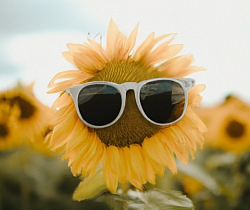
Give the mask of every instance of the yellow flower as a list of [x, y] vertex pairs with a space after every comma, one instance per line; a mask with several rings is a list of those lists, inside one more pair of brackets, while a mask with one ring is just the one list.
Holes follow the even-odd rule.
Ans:
[[[54, 87], [48, 93], [61, 92], [60, 96], [53, 104], [52, 108], [60, 108], [55, 114], [51, 122], [54, 129], [50, 136], [50, 148], [59, 152], [65, 151], [63, 159], [69, 158], [68, 166], [71, 166], [71, 170], [74, 175], [93, 176], [99, 164], [103, 164], [103, 175], [107, 187], [112, 193], [116, 192], [118, 181], [124, 184], [128, 181], [136, 187], [142, 190], [142, 185], [148, 182], [155, 183], [156, 174], [163, 176], [166, 165], [174, 174], [177, 170], [173, 153], [184, 163], [188, 162], [190, 152], [192, 156], [196, 149], [196, 143], [203, 145], [202, 132], [206, 131], [206, 127], [192, 110], [201, 100], [199, 93], [204, 90], [205, 85], [196, 85], [188, 93], [189, 98], [188, 107], [182, 120], [171, 126], [163, 126], [153, 125], [142, 116], [137, 108], [133, 93], [127, 92], [126, 107], [122, 116], [114, 125], [100, 129], [94, 129], [84, 125], [78, 116], [71, 96], [64, 92], [67, 88], [79, 84], [92, 81], [108, 81], [117, 83], [132, 82], [139, 82], [147, 79], [163, 77], [176, 78], [181, 78], [195, 72], [205, 70], [204, 68], [189, 65], [195, 61], [191, 54], [173, 57], [182, 50], [183, 45], [169, 45], [176, 34], [168, 34], [155, 38], [155, 33], [150, 34], [146, 40], [132, 53], [136, 41], [138, 24], [128, 38], [120, 31], [111, 18], [107, 36], [106, 50], [94, 40], [88, 39], [89, 43], [79, 44], [68, 44], [69, 52], [64, 52], [63, 56], [80, 70], [72, 70], [59, 73], [49, 82], [49, 87]], [[159, 41], [170, 37], [170, 39], [153, 49]], [[56, 79], [68, 79], [60, 82], [55, 83]], [[86, 199], [83, 195], [74, 199]]]
[[9, 104], [1, 100], [0, 103], [0, 150], [3, 150], [10, 149], [17, 146], [21, 145], [22, 142], [18, 139], [18, 133], [16, 129], [15, 130], [15, 125], [14, 121], [15, 117], [14, 117], [17, 112], [17, 107], [12, 107], [12, 109], [11, 108]]
[[182, 175], [181, 178], [181, 182], [183, 185], [185, 192], [191, 195], [193, 195], [197, 193], [202, 190], [204, 186], [197, 180], [192, 177], [191, 177], [187, 175]]
[[250, 149], [250, 107], [244, 102], [238, 98], [229, 95], [224, 103], [211, 108], [200, 108], [196, 110], [197, 113], [201, 118], [207, 126], [209, 131], [204, 136], [206, 140], [206, 144], [209, 146], [236, 153], [240, 153], [246, 151]]
[[26, 87], [18, 83], [18, 86], [10, 90], [0, 93], [0, 101], [1, 109], [2, 113], [5, 113], [3, 119], [1, 116], [0, 131], [0, 137], [7, 138], [0, 141], [2, 145], [6, 144], [7, 145], [0, 148], [4, 149], [11, 142], [16, 142], [15, 145], [20, 145], [24, 143], [29, 143], [35, 147], [33, 148], [39, 148], [43, 150], [49, 150], [45, 148], [44, 141], [44, 136], [48, 126], [48, 124], [52, 114], [51, 109], [43, 104], [32, 94], [33, 84]]

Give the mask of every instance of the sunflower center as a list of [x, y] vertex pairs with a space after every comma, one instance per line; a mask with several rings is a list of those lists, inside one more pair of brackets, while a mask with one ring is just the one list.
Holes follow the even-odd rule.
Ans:
[[244, 125], [239, 122], [238, 122], [234, 120], [233, 120], [229, 122], [226, 128], [226, 131], [229, 136], [233, 138], [240, 138], [245, 133], [245, 129]]
[[7, 136], [8, 134], [8, 129], [7, 128], [4, 124], [0, 124], [0, 137], [3, 138]]
[[[112, 145], [118, 147], [122, 147], [129, 146], [132, 144], [141, 144], [146, 137], [150, 138], [152, 136], [159, 131], [161, 127], [157, 125], [151, 123], [143, 117], [137, 106], [133, 90], [128, 90], [126, 100], [126, 105], [123, 113], [119, 120], [114, 124], [108, 127], [94, 130], [102, 142], [108, 146]], [[91, 79], [91, 81], [107, 81], [114, 82], [120, 84], [126, 82], [139, 82], [144, 80], [158, 77], [157, 71], [150, 71], [145, 67], [136, 62], [131, 63], [122, 61], [118, 62], [113, 61], [108, 64], [101, 72]]]
[[12, 98], [13, 102], [17, 102], [20, 108], [21, 113], [20, 118], [21, 119], [27, 119], [33, 116], [33, 115], [36, 110], [36, 108], [28, 101], [18, 96], [19, 97]]

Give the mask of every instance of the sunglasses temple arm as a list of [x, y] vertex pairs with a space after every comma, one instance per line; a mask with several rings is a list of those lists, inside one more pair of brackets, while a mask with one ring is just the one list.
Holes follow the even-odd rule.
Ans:
[[184, 83], [184, 84], [188, 91], [189, 90], [195, 85], [195, 80], [191, 78], [185, 78], [182, 80]]
[[74, 100], [76, 98], [79, 92], [79, 87], [78, 86], [74, 86], [72, 87], [68, 88], [70, 89], [65, 90], [65, 92], [70, 94]]

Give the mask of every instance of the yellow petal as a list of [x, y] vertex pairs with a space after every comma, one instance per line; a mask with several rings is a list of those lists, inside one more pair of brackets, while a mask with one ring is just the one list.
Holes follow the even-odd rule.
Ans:
[[81, 70], [87, 74], [94, 75], [104, 68], [105, 64], [104, 62], [100, 62], [95, 56], [90, 54], [86, 54], [76, 53], [74, 56], [74, 61], [77, 67]]
[[83, 140], [84, 142], [87, 137], [88, 139], [89, 132], [88, 127], [83, 124], [79, 118], [78, 121], [76, 123], [74, 130], [72, 130], [72, 137], [68, 142], [66, 148], [66, 152], [74, 150]]
[[56, 155], [61, 154], [63, 151], [64, 153], [65, 147], [65, 145], [63, 145], [63, 146], [56, 149], [55, 148]]
[[118, 60], [116, 61], [126, 60], [126, 57], [124, 60], [124, 55], [127, 54], [128, 50], [128, 41], [126, 36], [120, 32], [117, 35], [115, 42], [114, 51], [114, 59]]
[[89, 140], [91, 137], [90, 133], [88, 136], [84, 138], [84, 142], [82, 144], [78, 144], [75, 148], [75, 149], [70, 151], [69, 153], [72, 153], [70, 154], [70, 158], [68, 164], [69, 165], [73, 165], [75, 166], [71, 168], [72, 173], [75, 174], [76, 174], [76, 170], [78, 171], [77, 173], [81, 173], [78, 170], [78, 166], [80, 167], [79, 165], [83, 159], [82, 157], [84, 156], [84, 155], [92, 145], [90, 141]]
[[107, 54], [111, 61], [113, 59], [115, 55], [114, 56], [115, 44], [116, 38], [119, 32], [120, 32], [117, 26], [114, 22], [112, 18], [111, 19], [109, 25], [108, 32], [107, 36], [106, 49]]
[[51, 132], [47, 134], [45, 138], [44, 143], [50, 142], [51, 141], [51, 137], [53, 132]]
[[119, 167], [120, 165], [118, 177], [119, 181], [123, 184], [127, 183], [128, 179], [129, 175], [130, 177], [130, 172], [128, 168], [128, 165], [127, 160], [125, 156], [125, 154], [123, 150], [123, 148], [119, 148], [120, 162]]
[[32, 82], [32, 83], [27, 86], [27, 90], [30, 90], [28, 91], [33, 92], [34, 84], [35, 86], [35, 81]]
[[188, 95], [189, 97], [193, 97], [197, 96], [197, 95], [205, 90], [206, 86], [207, 85], [201, 84], [199, 84], [194, 86], [189, 90]]
[[161, 131], [165, 134], [165, 138], [164, 135], [162, 136], [161, 140], [165, 142], [170, 149], [171, 150], [175, 153], [178, 158], [185, 163], [187, 163], [188, 159], [188, 153], [187, 146], [180, 142], [179, 136], [174, 132], [171, 127], [170, 128], [164, 129]]
[[66, 51], [68, 52], [62, 52], [63, 57], [69, 62], [72, 64], [76, 66], [73, 59], [74, 52]]
[[73, 99], [72, 98], [68, 93], [65, 93], [63, 94], [56, 99], [51, 108], [53, 109], [61, 107], [67, 106], [73, 103]]
[[73, 133], [71, 137], [68, 141], [66, 145], [66, 150], [63, 156], [62, 155], [62, 160], [69, 158], [70, 158], [68, 164], [70, 166], [76, 157], [78, 153], [83, 146], [88, 146], [84, 144], [87, 140], [89, 137], [89, 132], [87, 126], [85, 126], [82, 130], [81, 127], [80, 120], [78, 120], [76, 125], [72, 133]]
[[85, 80], [89, 78], [90, 78], [91, 75], [89, 75], [79, 70], [69, 70], [67, 71], [59, 72], [59, 73], [55, 75], [49, 83], [48, 86], [49, 88], [53, 87], [58, 86], [57, 83], [53, 83], [57, 80], [60, 79], [66, 79], [79, 78], [79, 77], [83, 80]]
[[84, 81], [85, 79], [80, 78], [82, 77], [79, 77], [75, 78], [67, 80], [60, 82], [54, 84], [54, 87], [64, 86], [68, 85], [69, 87], [73, 85], [72, 84], [80, 83]]
[[[74, 58], [77, 54], [78, 55], [86, 56], [92, 60], [95, 65], [97, 64], [95, 63], [102, 63], [102, 64], [106, 62], [107, 60], [102, 57], [97, 51], [93, 49], [91, 45], [70, 45], [70, 48], [77, 48], [77, 51], [75, 51]], [[87, 63], [86, 65], [88, 65]]]
[[195, 123], [201, 132], [207, 132], [207, 128], [205, 124], [203, 122], [196, 114], [191, 108], [187, 108], [186, 112], [185, 113], [185, 117], [186, 117], [191, 121]]
[[178, 72], [178, 74], [173, 74], [175, 75], [170, 77], [183, 78], [193, 73], [201, 71], [205, 71], [206, 69], [202, 67], [192, 66], [190, 66], [186, 68], [181, 71]]
[[57, 111], [56, 112], [51, 120], [50, 119], [49, 125], [53, 126], [53, 127], [60, 123], [67, 118], [70, 114], [74, 114], [75, 110], [74, 112], [75, 109], [74, 106], [75, 108], [74, 104], [68, 104], [70, 105], [61, 108]]
[[88, 39], [89, 42], [93, 48], [99, 55], [100, 57], [101, 55], [102, 60], [107, 63], [109, 61], [106, 55], [106, 52], [105, 51], [100, 44], [99, 45], [96, 41]]
[[155, 161], [144, 151], [144, 155], [146, 159], [150, 164], [155, 174], [156, 174], [162, 177], [164, 174], [165, 168], [163, 164], [161, 163], [159, 163]]
[[181, 126], [181, 127], [177, 124], [176, 123], [175, 128], [178, 129], [181, 134], [182, 137], [186, 143], [186, 145], [190, 148], [188, 149], [192, 149], [195, 153], [197, 147], [196, 146], [196, 142], [195, 140], [190, 137], [192, 136], [188, 136], [188, 133], [185, 133], [185, 129], [182, 129], [186, 127], [185, 125]]
[[188, 66], [194, 62], [194, 59], [191, 53], [186, 55], [182, 55], [182, 56], [175, 57], [169, 60], [159, 67], [158, 70], [164, 77], [170, 77], [181, 78], [187, 71], [185, 70]]
[[70, 51], [76, 53], [81, 53], [82, 52], [90, 50], [89, 49], [89, 47], [85, 45], [81, 44], [76, 44], [68, 43], [67, 46]]
[[147, 182], [147, 177], [145, 165], [143, 154], [141, 146], [135, 144], [131, 144], [133, 145], [130, 145], [130, 151], [132, 167], [133, 167], [135, 172], [139, 178], [140, 182], [144, 184], [145, 183]]
[[[190, 126], [190, 124], [185, 123], [190, 121], [186, 121], [186, 118], [182, 118], [183, 122], [180, 122], [180, 126], [182, 130], [185, 134], [190, 140], [190, 141], [195, 142], [200, 144], [201, 147], [201, 149], [204, 143], [204, 136], [203, 138], [202, 134], [197, 127]], [[191, 148], [195, 148], [194, 146]]]
[[177, 169], [174, 156], [173, 155], [173, 154], [169, 148], [166, 144], [162, 143], [160, 139], [162, 138], [162, 133], [160, 132], [155, 135], [155, 138], [158, 140], [154, 143], [158, 146], [158, 150], [161, 156], [163, 164], [169, 168], [173, 173], [176, 173], [177, 171]]
[[112, 172], [110, 168], [110, 167], [107, 166], [107, 156], [106, 158], [107, 153], [107, 151], [105, 156], [104, 154], [103, 165], [103, 170], [105, 182], [107, 187], [111, 193], [115, 194], [117, 189], [118, 183], [118, 175], [113, 173]]
[[74, 80], [70, 80], [64, 83], [64, 85], [62, 85], [55, 87], [48, 91], [46, 92], [49, 94], [61, 92], [66, 91], [69, 87], [80, 84], [82, 82], [81, 78], [80, 80], [78, 79]]
[[157, 139], [148, 138], [144, 139], [144, 140], [142, 144], [143, 149], [147, 154], [150, 157], [155, 161], [159, 163], [164, 164], [162, 161], [161, 155], [158, 150], [158, 146], [155, 144], [156, 140]]
[[143, 58], [144, 55], [150, 52], [152, 48], [150, 47], [153, 41], [155, 34], [154, 32], [150, 34], [144, 42], [140, 45], [136, 51], [133, 56], [133, 60], [134, 59], [139, 55], [141, 60], [142, 57]]
[[152, 44], [152, 48], [160, 41], [172, 35], [174, 36], [170, 39], [171, 40], [166, 41], [170, 43], [174, 38], [177, 34], [176, 33], [172, 33], [170, 34], [165, 34], [158, 37], [153, 40]]
[[[94, 134], [90, 134], [88, 140], [83, 143], [84, 144], [85, 144], [79, 151], [77, 156], [72, 164], [71, 169], [71, 170], [73, 174], [77, 174], [81, 173], [85, 175], [87, 175], [89, 171], [87, 173], [85, 170], [90, 163], [92, 159], [98, 156], [98, 154], [96, 153], [98, 141], [97, 140], [93, 135]], [[93, 163], [90, 168], [90, 170], [94, 167]]]
[[129, 48], [128, 53], [130, 53], [133, 49], [135, 45], [138, 31], [139, 23], [138, 23], [130, 35], [128, 39], [129, 44]]
[[[55, 133], [61, 132], [60, 129], [60, 128], [64, 127], [65, 128], [68, 126], [66, 125], [69, 117], [71, 117], [71, 113], [72, 115], [72, 119], [74, 119], [73, 124], [71, 123], [69, 124], [74, 125], [74, 122], [76, 122], [78, 117], [77, 116], [73, 111], [74, 110], [70, 107], [69, 109], [68, 107], [63, 110], [63, 111], [60, 112], [60, 110], [56, 112], [63, 113], [62, 114], [63, 117], [60, 117], [59, 115], [50, 121], [50, 123], [53, 123], [49, 125], [53, 127], [52, 135], [49, 147], [53, 147], [61, 141], [60, 135], [59, 136], [60, 139], [59, 140], [57, 139], [58, 135], [58, 134]], [[68, 135], [70, 133], [64, 133]], [[54, 115], [59, 114], [57, 113]], [[61, 108], [62, 109], [65, 107]], [[55, 137], [56, 135], [57, 137]], [[63, 112], [64, 111], [66, 112]]]
[[145, 139], [143, 143], [143, 147], [144, 147], [148, 155], [149, 156], [154, 160], [157, 162], [162, 164], [166, 166], [172, 171], [175, 173], [176, 172], [176, 168], [175, 161], [173, 155], [167, 147], [166, 145], [166, 149], [159, 139], [159, 135], [156, 134], [156, 135], [148, 139]]
[[201, 93], [206, 87], [206, 85], [198, 84], [200, 85], [196, 85], [189, 90], [188, 95], [188, 105], [192, 108], [196, 107], [200, 102], [202, 99], [202, 97], [198, 94]]
[[[147, 61], [150, 64], [148, 65], [153, 65], [163, 61], [171, 58], [178, 54], [182, 49], [183, 47], [183, 45], [179, 44], [167, 46], [165, 47], [164, 45], [165, 43], [161, 45], [156, 49], [158, 51], [153, 51], [150, 55], [150, 57], [151, 59]], [[159, 48], [161, 49], [158, 49]]]
[[91, 170], [88, 166], [85, 170], [88, 172], [90, 169], [89, 176], [91, 177], [93, 175], [97, 168], [100, 164], [103, 159], [104, 153], [104, 146], [100, 140], [99, 139], [99, 144], [97, 146], [97, 151], [96, 149], [97, 155], [95, 157], [97, 158], [90, 160], [92, 161], [94, 165], [92, 169]]
[[72, 123], [68, 123], [66, 120], [54, 127], [53, 132], [51, 139], [52, 142], [53, 140], [53, 145], [50, 145], [51, 149], [54, 150], [63, 145], [67, 142], [67, 136], [71, 135], [71, 133], [74, 128], [75, 124], [77, 120], [77, 118], [73, 119], [73, 116], [72, 118]]
[[106, 167], [110, 168], [110, 169], [114, 174], [118, 174], [119, 168], [120, 155], [119, 154], [118, 148], [114, 146], [110, 146], [108, 147], [107, 148], [107, 152]]
[[143, 151], [143, 156], [146, 170], [147, 180], [153, 184], [155, 184], [155, 175], [156, 177], [155, 173], [156, 173], [151, 165], [150, 161], [149, 160], [147, 154], [146, 156], [143, 150], [142, 153]]
[[193, 98], [192, 99], [190, 103], [189, 104], [190, 107], [193, 108], [194, 108], [198, 105], [199, 105], [203, 97], [199, 95], [198, 95]]
[[97, 171], [92, 177], [88, 177], [83, 180], [78, 186], [75, 191], [73, 195], [73, 200], [78, 200], [78, 201], [92, 198], [99, 195], [104, 192], [108, 190], [105, 183], [102, 170]]
[[172, 41], [176, 35], [177, 34], [167, 34], [160, 36], [154, 39], [152, 42], [150, 52], [156, 44], [163, 39], [168, 37], [172, 35], [173, 35], [171, 39], [167, 40], [167, 41], [160, 45], [154, 50], [151, 52], [149, 56], [147, 62], [146, 60], [146, 64], [149, 64], [150, 63], [158, 57], [161, 56], [162, 53], [166, 53], [165, 52], [169, 46], [168, 46]]
[[136, 168], [135, 170], [134, 167], [133, 167], [131, 158], [130, 149], [127, 147], [123, 147], [123, 150], [125, 154], [126, 159], [128, 164], [129, 174], [128, 178], [131, 184], [135, 186], [137, 188], [141, 190], [143, 190], [142, 187], [143, 182], [140, 178], [136, 172]]

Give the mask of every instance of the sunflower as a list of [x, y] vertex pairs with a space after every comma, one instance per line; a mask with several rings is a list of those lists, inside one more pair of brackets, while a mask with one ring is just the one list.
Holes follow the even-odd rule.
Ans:
[[[106, 46], [106, 50], [95, 40], [88, 39], [89, 43], [79, 44], [68, 44], [69, 51], [62, 54], [71, 63], [76, 66], [79, 70], [71, 70], [58, 73], [51, 81], [48, 87], [54, 87], [47, 93], [61, 93], [52, 107], [58, 109], [50, 123], [54, 128], [49, 137], [51, 149], [60, 152], [64, 152], [62, 159], [69, 159], [68, 163], [74, 176], [78, 175], [92, 177], [103, 173], [106, 186], [112, 193], [116, 193], [118, 181], [123, 184], [129, 182], [142, 191], [142, 185], [148, 182], [155, 183], [155, 175], [163, 176], [166, 165], [173, 173], [177, 173], [174, 154], [183, 162], [187, 164], [189, 157], [189, 151], [192, 156], [196, 150], [196, 143], [203, 145], [202, 134], [207, 128], [192, 110], [201, 100], [199, 93], [204, 90], [205, 85], [197, 85], [190, 89], [188, 96], [189, 100], [185, 116], [177, 123], [171, 126], [160, 126], [151, 124], [141, 115], [137, 107], [133, 93], [128, 90], [126, 107], [120, 119], [114, 125], [100, 129], [94, 129], [84, 125], [78, 116], [71, 96], [64, 90], [75, 85], [93, 81], [108, 81], [117, 83], [132, 82], [139, 82], [147, 79], [163, 77], [174, 78], [182, 78], [194, 72], [205, 70], [204, 68], [189, 65], [195, 61], [191, 54], [175, 57], [182, 49], [184, 45], [169, 45], [174, 38], [176, 34], [167, 34], [155, 38], [155, 33], [150, 34], [142, 44], [132, 53], [137, 38], [138, 24], [129, 37], [125, 36], [111, 19], [108, 30]], [[102, 163], [103, 171], [95, 174], [96, 169]], [[154, 49], [157, 43], [166, 38], [170, 38]], [[81, 198], [73, 197], [77, 199], [85, 199], [81, 194]], [[65, 80], [55, 83], [59, 79]]]
[[[35, 148], [39, 148], [47, 150], [44, 145], [44, 136], [46, 132], [48, 125], [50, 119], [52, 114], [51, 109], [43, 104], [32, 94], [33, 84], [26, 87], [18, 83], [17, 87], [7, 91], [0, 93], [0, 103], [4, 109], [0, 110], [5, 110], [5, 118], [1, 118], [2, 124], [0, 124], [0, 135], [4, 137], [5, 135], [9, 140], [9, 142], [19, 142], [18, 145], [20, 145], [24, 143], [28, 143]], [[7, 145], [7, 138], [5, 142]], [[1, 141], [4, 142], [4, 140]]]
[[17, 113], [17, 107], [13, 107], [11, 112], [11, 108], [9, 104], [2, 101], [0, 103], [0, 150], [5, 150], [10, 149], [17, 146], [21, 145], [21, 140], [20, 142], [18, 138], [18, 134], [16, 131], [13, 121], [15, 120], [15, 116]]
[[210, 131], [204, 135], [207, 145], [213, 147], [222, 149], [222, 150], [236, 153], [240, 153], [246, 151], [250, 149], [250, 106], [238, 98], [234, 96], [227, 96], [224, 103], [218, 105], [211, 108], [200, 108], [196, 110], [197, 113], [205, 123]]
[[182, 184], [184, 188], [184, 191], [190, 195], [193, 195], [199, 192], [203, 189], [204, 186], [197, 180], [194, 178], [187, 175], [185, 175], [183, 174], [180, 179], [180, 181]]

